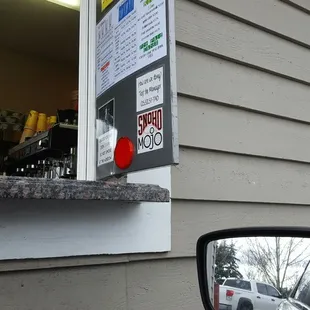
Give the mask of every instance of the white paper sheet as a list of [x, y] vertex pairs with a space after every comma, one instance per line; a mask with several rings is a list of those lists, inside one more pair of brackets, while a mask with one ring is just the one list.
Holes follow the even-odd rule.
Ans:
[[167, 55], [166, 32], [166, 5], [165, 0], [126, 0], [120, 2], [112, 8], [110, 12], [98, 23], [97, 28], [96, 65], [96, 97], [99, 97], [102, 93], [121, 80], [138, 70]]

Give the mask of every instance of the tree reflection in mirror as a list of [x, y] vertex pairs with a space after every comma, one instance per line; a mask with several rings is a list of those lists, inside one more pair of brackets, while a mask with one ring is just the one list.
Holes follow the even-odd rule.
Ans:
[[[250, 236], [245, 237], [225, 238], [210, 241], [205, 246], [205, 279], [208, 296], [208, 302], [204, 301], [205, 308], [209, 309], [206, 305], [211, 305], [213, 310], [310, 310], [310, 267], [308, 268], [310, 257], [310, 239], [302, 237], [274, 236]], [[198, 272], [201, 271], [198, 265]], [[200, 287], [202, 282], [200, 278]]]

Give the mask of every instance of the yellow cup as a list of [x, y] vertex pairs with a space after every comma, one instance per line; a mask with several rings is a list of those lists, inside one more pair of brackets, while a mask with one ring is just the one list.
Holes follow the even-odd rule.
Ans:
[[38, 118], [38, 112], [34, 110], [31, 110], [29, 113], [25, 126], [25, 128], [30, 129], [34, 131], [36, 130]]
[[22, 136], [21, 135], [20, 143], [23, 143], [27, 137], [28, 138], [29, 138], [33, 136], [36, 130], [38, 117], [38, 112], [34, 110], [31, 110], [28, 115]]
[[55, 116], [50, 116], [50, 120], [49, 124], [50, 128], [54, 126], [57, 122], [57, 117]]
[[50, 127], [50, 117], [47, 117], [46, 126], [48, 130]]
[[37, 133], [43, 132], [47, 130], [47, 118], [46, 114], [42, 113], [39, 113], [38, 118], [36, 130]]

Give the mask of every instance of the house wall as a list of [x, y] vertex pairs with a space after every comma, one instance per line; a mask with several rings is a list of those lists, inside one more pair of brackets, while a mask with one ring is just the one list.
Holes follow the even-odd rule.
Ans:
[[180, 165], [172, 169], [172, 249], [169, 253], [51, 259], [44, 260], [5, 262], [0, 263], [0, 309], [30, 309], [120, 309], [129, 310], [182, 309], [194, 310], [202, 309], [198, 287], [195, 257], [195, 244], [200, 235], [209, 231], [225, 228], [264, 225], [285, 225], [308, 226], [310, 213], [309, 203], [310, 199], [310, 138], [309, 134], [310, 112], [310, 38], [308, 34], [310, 15], [297, 7], [280, 0], [206, 0], [202, 1], [176, 0], [177, 75], [180, 142]]
[[198, 236], [208, 231], [237, 225], [241, 226], [262, 225], [308, 225], [310, 212], [308, 206], [291, 205], [257, 204], [222, 202], [204, 202], [190, 203], [182, 201], [173, 204], [172, 211], [172, 251], [168, 253], [106, 256], [73, 257], [67, 258], [32, 260], [4, 261], [0, 262], [0, 309], [5, 310], [72, 310], [145, 310], [172, 309], [203, 310], [197, 281], [197, 273], [195, 259], [195, 244]]

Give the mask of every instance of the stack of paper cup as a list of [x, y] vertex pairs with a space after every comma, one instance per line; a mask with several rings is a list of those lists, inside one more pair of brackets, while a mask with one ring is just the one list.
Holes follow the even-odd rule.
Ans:
[[53, 127], [57, 122], [57, 117], [55, 116], [50, 116], [49, 128]]
[[32, 109], [29, 113], [26, 123], [24, 127], [24, 130], [20, 140], [20, 143], [22, 143], [28, 138], [30, 138], [35, 134], [37, 126], [38, 116], [38, 112], [33, 110]]
[[50, 127], [50, 117], [47, 117], [46, 125], [47, 131]]
[[36, 130], [37, 133], [39, 133], [43, 132], [47, 130], [47, 118], [46, 114], [42, 113], [39, 113], [38, 118]]

